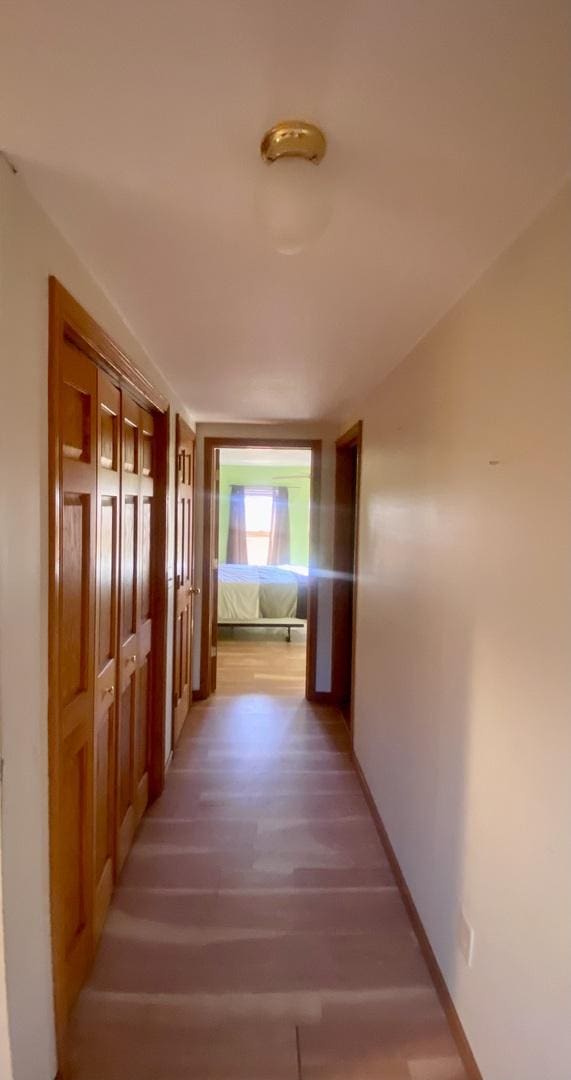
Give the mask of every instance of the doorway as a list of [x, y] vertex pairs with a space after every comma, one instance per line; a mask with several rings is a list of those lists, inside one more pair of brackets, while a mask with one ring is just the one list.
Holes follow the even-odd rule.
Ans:
[[316, 588], [321, 442], [314, 440], [263, 440], [207, 438], [205, 444], [202, 635], [200, 699], [217, 690], [222, 694], [271, 693], [312, 697], [315, 693], [316, 626]]
[[352, 729], [357, 581], [358, 525], [360, 471], [362, 436], [362, 423], [359, 422], [336, 441], [335, 452], [335, 520], [334, 545], [333, 622], [332, 661], [332, 685], [334, 698], [344, 715], [348, 726]]

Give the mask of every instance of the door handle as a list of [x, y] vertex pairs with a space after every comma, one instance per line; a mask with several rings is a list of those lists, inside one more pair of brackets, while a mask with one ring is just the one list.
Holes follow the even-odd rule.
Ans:
[[103, 691], [103, 696], [109, 696], [114, 694], [115, 693], [115, 689], [114, 685], [112, 685], [108, 687]]
[[201, 591], [200, 587], [189, 587], [188, 591], [188, 595], [200, 595]]
[[125, 659], [125, 663], [132, 663], [136, 662], [137, 658], [136, 654], [134, 654]]

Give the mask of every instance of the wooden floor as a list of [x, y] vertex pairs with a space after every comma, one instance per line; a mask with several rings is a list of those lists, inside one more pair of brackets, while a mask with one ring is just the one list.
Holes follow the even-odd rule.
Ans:
[[291, 632], [292, 640], [288, 644], [284, 629], [237, 628], [222, 631], [218, 643], [217, 685], [219, 694], [259, 693], [277, 695], [290, 695], [298, 698], [304, 694], [306, 661], [306, 647], [305, 632], [294, 628]]
[[191, 709], [163, 794], [144, 819], [114, 899], [93, 973], [79, 1000], [71, 1029], [72, 1080], [465, 1080], [465, 1074], [398, 893], [352, 765], [346, 727], [335, 709], [311, 706], [303, 699], [299, 681], [302, 653], [282, 642], [268, 642], [267, 659], [274, 671], [260, 679], [251, 642], [223, 643], [218, 695]]

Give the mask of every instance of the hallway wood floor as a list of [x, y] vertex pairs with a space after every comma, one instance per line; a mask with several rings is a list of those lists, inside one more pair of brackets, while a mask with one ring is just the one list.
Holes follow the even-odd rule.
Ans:
[[233, 631], [227, 631], [218, 641], [217, 687], [219, 695], [238, 695], [248, 693], [294, 696], [298, 699], [304, 696], [306, 664], [306, 647], [305, 632], [293, 628], [291, 642], [285, 641], [285, 632], [281, 629], [237, 628]]
[[221, 694], [192, 708], [162, 795], [144, 819], [115, 895], [92, 976], [80, 997], [71, 1028], [72, 1080], [462, 1080], [466, 1076], [396, 888], [351, 762], [346, 726], [336, 710], [310, 705], [296, 694]]

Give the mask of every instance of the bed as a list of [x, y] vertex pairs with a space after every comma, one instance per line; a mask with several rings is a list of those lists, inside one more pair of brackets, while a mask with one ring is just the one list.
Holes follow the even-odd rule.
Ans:
[[304, 626], [307, 615], [307, 568], [287, 566], [259, 566], [235, 564], [220, 564], [218, 575], [218, 625], [229, 627], [283, 627], [287, 634], [287, 640], [291, 642], [291, 628]]

